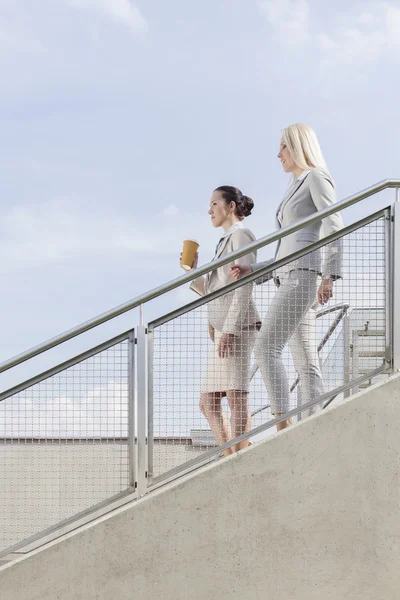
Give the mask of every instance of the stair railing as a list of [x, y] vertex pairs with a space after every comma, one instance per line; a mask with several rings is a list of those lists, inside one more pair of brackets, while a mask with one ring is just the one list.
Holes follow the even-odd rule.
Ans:
[[[334, 320], [318, 345], [318, 354], [319, 354], [341, 322], [346, 315], [350, 305], [348, 304], [341, 304], [335, 306], [319, 310], [316, 315], [316, 318], [319, 319], [324, 316], [333, 312], [339, 311], [339, 313]], [[262, 412], [270, 408], [270, 404], [265, 404], [265, 405], [253, 411], [250, 415], [253, 417]], [[259, 366], [256, 362], [251, 369], [250, 381], [253, 379], [259, 368]], [[300, 381], [299, 375], [290, 386], [290, 393], [292, 393], [296, 388]], [[330, 402], [323, 406], [325, 408]]]
[[[125, 373], [127, 389], [127, 420], [129, 447], [126, 454], [129, 459], [126, 465], [128, 487], [116, 498], [114, 494], [89, 509], [79, 512], [79, 522], [89, 521], [101, 511], [107, 512], [112, 503], [120, 503], [139, 497], [160, 486], [216, 458], [221, 452], [234, 444], [248, 439], [273, 427], [283, 420], [314, 406], [316, 402], [309, 402], [247, 432], [235, 439], [200, 453], [192, 458], [154, 475], [154, 372], [152, 364], [152, 342], [159, 327], [177, 318], [203, 306], [220, 296], [252, 282], [256, 279], [360, 229], [367, 227], [378, 220], [385, 221], [385, 264], [388, 270], [385, 276], [386, 338], [385, 363], [370, 372], [327, 392], [318, 402], [328, 401], [331, 397], [372, 378], [379, 373], [400, 370], [400, 315], [394, 309], [394, 297], [400, 297], [400, 222], [399, 205], [397, 201], [393, 208], [384, 209], [362, 219], [338, 232], [329, 236], [230, 285], [163, 316], [145, 325], [142, 314], [141, 324], [128, 332], [60, 365], [26, 380], [0, 393], [0, 403], [9, 402], [11, 412], [13, 396], [17, 396], [33, 386], [40, 385], [50, 377], [58, 376], [72, 368], [82, 381], [89, 369], [80, 368], [83, 362], [99, 357], [96, 374], [101, 373], [101, 357], [112, 349], [116, 374], [119, 368], [121, 354], [126, 362]], [[289, 235], [338, 211], [343, 210], [373, 195], [390, 188], [396, 188], [396, 201], [400, 200], [400, 180], [391, 179], [382, 181], [322, 211], [266, 236], [235, 252], [200, 267], [83, 323], [0, 364], [0, 374], [125, 313], [190, 282], [194, 279], [247, 254], [251, 251], [265, 247]], [[29, 539], [31, 543], [40, 539], [42, 532], [46, 530], [47, 539], [74, 527], [74, 517], [69, 517], [62, 526], [51, 522]], [[13, 551], [26, 546], [26, 541], [21, 540], [7, 550]], [[24, 496], [23, 486], [18, 492]], [[26, 411], [22, 415], [26, 419]]]

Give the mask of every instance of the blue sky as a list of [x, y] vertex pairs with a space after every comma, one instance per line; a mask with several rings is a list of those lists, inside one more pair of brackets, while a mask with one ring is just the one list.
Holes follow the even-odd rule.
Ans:
[[[205, 0], [201, 2], [105, 0], [0, 0], [0, 68], [2, 73], [0, 171], [0, 237], [2, 290], [0, 301], [1, 330], [0, 355], [2, 361], [180, 274], [178, 260], [182, 238], [195, 236], [201, 242], [200, 262], [209, 261], [220, 234], [211, 228], [207, 213], [210, 194], [218, 184], [235, 184], [255, 200], [255, 211], [247, 223], [258, 238], [274, 230], [274, 212], [288, 182], [276, 158], [282, 126], [301, 121], [312, 125], [318, 133], [340, 199], [382, 179], [400, 176], [399, 123], [400, 4], [396, 1], [330, 2], [323, 0]], [[149, 317], [192, 298], [189, 290], [174, 292], [165, 304], [156, 303], [146, 311]], [[388, 194], [345, 212], [346, 224], [373, 208], [389, 203]], [[116, 334], [137, 318], [129, 316], [106, 330]]]

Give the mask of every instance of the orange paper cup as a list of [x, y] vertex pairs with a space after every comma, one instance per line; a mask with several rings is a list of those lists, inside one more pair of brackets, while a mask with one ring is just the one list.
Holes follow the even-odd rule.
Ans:
[[182, 256], [181, 261], [181, 265], [184, 270], [189, 271], [191, 270], [194, 259], [199, 246], [198, 241], [189, 239], [188, 240], [184, 240], [183, 245]]

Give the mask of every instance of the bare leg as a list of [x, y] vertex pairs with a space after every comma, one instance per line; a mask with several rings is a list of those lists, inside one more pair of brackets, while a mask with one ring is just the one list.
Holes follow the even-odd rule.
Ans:
[[[277, 424], [277, 431], [280, 431], [292, 425], [292, 418], [287, 418], [289, 419], [286, 419]], [[274, 417], [280, 417], [280, 416], [285, 413], [275, 413]]]
[[[250, 431], [251, 427], [251, 415], [248, 403], [248, 393], [240, 390], [229, 390], [227, 393], [227, 397], [231, 412], [231, 422], [232, 438], [238, 437], [247, 431]], [[248, 447], [249, 443], [249, 440], [245, 440], [232, 446], [232, 452], [236, 452], [241, 449]]]
[[[222, 409], [221, 402], [221, 393], [217, 392], [214, 393], [210, 392], [208, 393], [202, 393], [201, 396], [200, 407], [201, 411], [207, 420], [214, 435], [216, 441], [218, 445], [225, 443], [232, 437], [231, 434], [229, 421], [226, 414]], [[228, 457], [232, 452], [231, 448], [224, 451], [224, 455]]]

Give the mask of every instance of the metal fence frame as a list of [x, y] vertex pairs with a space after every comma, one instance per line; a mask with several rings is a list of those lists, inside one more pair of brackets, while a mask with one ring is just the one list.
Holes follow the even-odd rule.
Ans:
[[[148, 402], [152, 395], [150, 342], [154, 328], [158, 325], [239, 287], [298, 258], [375, 220], [380, 215], [386, 217], [389, 240], [386, 250], [388, 272], [386, 279], [387, 349], [386, 364], [372, 372], [336, 389], [336, 393], [348, 394], [351, 387], [360, 383], [381, 372], [400, 371], [400, 343], [393, 343], [400, 338], [400, 314], [394, 310], [394, 298], [400, 295], [400, 179], [388, 179], [377, 183], [323, 210], [256, 241], [228, 256], [215, 260], [110, 310], [0, 364], [0, 374], [102, 324], [144, 304], [252, 251], [269, 245], [309, 224], [316, 222], [334, 213], [347, 208], [386, 189], [396, 188], [396, 202], [391, 213], [390, 208], [379, 211], [306, 248], [295, 253], [289, 257], [276, 262], [210, 295], [205, 299], [199, 299], [150, 323], [147, 328], [143, 323], [143, 314], [141, 309], [141, 322], [139, 326], [55, 367], [20, 384], [0, 393], [0, 401], [60, 371], [122, 339], [129, 339], [129, 460], [130, 487], [125, 492], [52, 527], [0, 553], [0, 558], [16, 550], [27, 552], [96, 518], [159, 487], [164, 484], [197, 468], [214, 459], [216, 455], [232, 445], [232, 441], [207, 451], [176, 469], [155, 479], [151, 478], [152, 462], [148, 455], [148, 448], [153, 441], [150, 432], [153, 426], [151, 408]], [[236, 439], [235, 443], [249, 438], [300, 412], [298, 407], [285, 415], [257, 427]], [[328, 400], [333, 395], [331, 391], [317, 401]], [[317, 403], [311, 402], [301, 407], [302, 412]], [[345, 315], [345, 328], [349, 322]]]
[[135, 368], [136, 355], [135, 348], [136, 341], [135, 334], [135, 329], [131, 329], [102, 343], [27, 380], [0, 393], [0, 402], [33, 386], [110, 348], [124, 341], [128, 341], [128, 435], [127, 439], [128, 449], [128, 462], [129, 484], [126, 489], [87, 508], [80, 512], [22, 540], [5, 549], [0, 549], [0, 558], [19, 551], [23, 548], [26, 553], [64, 534], [72, 531], [78, 527], [115, 509], [137, 498], [138, 460], [135, 432], [136, 428], [136, 406], [137, 402]]
[[[323, 348], [342, 320], [345, 322], [349, 306], [346, 302], [329, 308], [323, 309], [317, 312], [316, 317], [317, 319], [334, 312], [339, 312], [335, 319], [319, 343], [317, 349], [319, 353]], [[290, 393], [294, 391], [300, 380], [299, 375], [290, 386]], [[258, 409], [252, 413], [252, 417], [261, 412], [271, 407], [269, 404]], [[258, 370], [258, 365], [254, 364], [250, 376], [250, 382]], [[330, 402], [325, 403], [324, 408], [327, 407], [334, 398]], [[345, 373], [344, 381], [347, 381]], [[297, 417], [300, 418], [300, 413]], [[297, 406], [300, 406], [299, 402]]]
[[273, 271], [307, 254], [349, 234], [381, 218], [385, 219], [385, 249], [386, 288], [385, 299], [385, 310], [387, 315], [392, 308], [392, 283], [387, 277], [391, 270], [392, 255], [387, 249], [391, 244], [391, 207], [386, 207], [310, 245], [280, 260], [274, 262], [224, 287], [197, 299], [150, 322], [144, 330], [147, 335], [147, 344], [144, 344], [142, 350], [147, 352], [146, 361], [149, 369], [143, 371], [147, 384], [147, 389], [143, 389], [139, 402], [148, 408], [147, 434], [144, 435], [143, 444], [147, 446], [147, 457], [142, 467], [139, 462], [139, 469], [146, 473], [144, 488], [140, 487], [139, 494], [141, 495], [154, 488], [212, 460], [224, 450], [267, 430], [290, 417], [296, 416], [322, 402], [327, 406], [331, 403], [332, 399], [341, 393], [345, 393], [367, 380], [381, 373], [388, 372], [392, 369], [392, 347], [391, 343], [392, 335], [390, 326], [386, 332], [386, 355], [384, 364], [367, 375], [360, 376], [355, 380], [346, 377], [346, 383], [337, 388], [326, 393], [319, 399], [297, 407], [281, 416], [256, 427], [250, 431], [219, 446], [206, 451], [200, 456], [194, 458], [156, 477], [153, 477], [153, 454], [154, 444], [153, 421], [153, 374], [152, 369], [154, 332], [156, 328], [172, 320], [208, 303], [216, 298], [258, 279], [264, 275]]
[[[211, 262], [156, 288], [79, 325], [0, 364], [0, 373], [1, 373], [85, 332], [146, 303], [161, 295], [188, 283], [194, 279], [247, 254], [251, 251], [260, 249], [308, 225], [316, 222], [330, 215], [347, 208], [369, 197], [388, 189], [396, 188], [396, 202], [400, 202], [400, 179], [386, 179], [371, 186], [306, 218], [300, 220], [275, 232], [257, 240], [245, 247], [217, 260]], [[395, 252], [400, 255], [400, 241]], [[397, 284], [400, 291], [400, 278]], [[399, 369], [400, 367], [400, 354], [399, 356]], [[281, 266], [277, 261], [276, 266]]]

